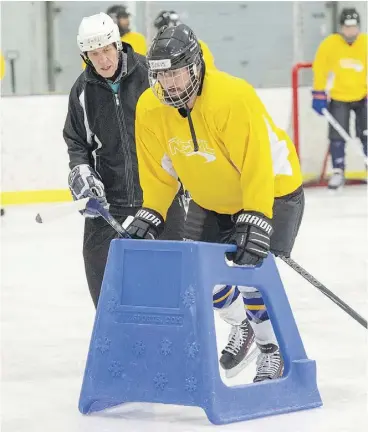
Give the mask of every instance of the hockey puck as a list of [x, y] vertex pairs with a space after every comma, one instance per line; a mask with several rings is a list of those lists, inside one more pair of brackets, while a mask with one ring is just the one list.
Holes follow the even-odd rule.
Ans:
[[37, 214], [36, 218], [35, 219], [37, 223], [42, 223], [42, 219], [40, 215], [41, 214]]

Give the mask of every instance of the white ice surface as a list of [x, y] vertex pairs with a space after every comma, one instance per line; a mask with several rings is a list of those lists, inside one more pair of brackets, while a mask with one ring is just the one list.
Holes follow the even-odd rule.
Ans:
[[[2, 357], [1, 412], [3, 432], [203, 432], [207, 431], [256, 432], [329, 432], [367, 430], [367, 331], [313, 287], [280, 261], [279, 267], [308, 356], [317, 361], [318, 383], [324, 406], [316, 409], [223, 426], [213, 426], [200, 408], [137, 403], [124, 405], [105, 412], [84, 416], [79, 413], [77, 406], [94, 314], [85, 279], [82, 257], [82, 241], [83, 219], [78, 213], [48, 225], [35, 224], [34, 217], [42, 206], [9, 207], [2, 218], [1, 243]], [[334, 194], [322, 189], [308, 190], [305, 216], [292, 257], [361, 314], [367, 318], [367, 197], [365, 187], [348, 187], [341, 193]], [[228, 327], [217, 320], [219, 347], [223, 346], [227, 339]], [[252, 377], [254, 369], [253, 365], [232, 381], [235, 385]]]

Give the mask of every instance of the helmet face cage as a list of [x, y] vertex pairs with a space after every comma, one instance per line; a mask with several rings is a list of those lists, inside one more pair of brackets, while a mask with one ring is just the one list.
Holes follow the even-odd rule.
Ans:
[[185, 107], [188, 103], [198, 92], [201, 82], [202, 60], [201, 54], [199, 51], [194, 57], [192, 62], [185, 66], [178, 68], [171, 68], [171, 59], [157, 60], [148, 60], [148, 73], [150, 86], [156, 96], [162, 103], [179, 109]]

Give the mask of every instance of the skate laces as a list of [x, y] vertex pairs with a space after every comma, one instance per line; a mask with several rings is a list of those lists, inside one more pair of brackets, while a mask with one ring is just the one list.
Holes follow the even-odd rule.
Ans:
[[272, 353], [261, 353], [258, 358], [256, 364], [257, 362], [257, 366], [256, 375], [258, 377], [272, 377], [276, 375], [278, 371], [280, 365], [281, 359], [279, 351], [276, 351]]
[[226, 351], [230, 353], [231, 354], [236, 355], [239, 351], [244, 343], [247, 337], [248, 333], [248, 328], [242, 324], [243, 325], [236, 326], [232, 326], [231, 331], [229, 337], [229, 341], [227, 345], [224, 349], [224, 351]]

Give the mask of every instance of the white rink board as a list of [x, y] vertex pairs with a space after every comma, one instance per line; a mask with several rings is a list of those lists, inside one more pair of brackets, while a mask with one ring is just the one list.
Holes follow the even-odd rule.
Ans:
[[[67, 148], [62, 135], [68, 104], [68, 95], [55, 96], [2, 97], [0, 106], [1, 114], [1, 150], [2, 166], [1, 187], [3, 191], [51, 190], [67, 188], [67, 178], [69, 173]], [[287, 127], [290, 115], [290, 106], [291, 100], [290, 89], [262, 89], [258, 92], [277, 123], [283, 128]]]
[[1, 154], [2, 164], [1, 187], [2, 191], [52, 190], [68, 188], [67, 179], [69, 170], [67, 149], [62, 133], [67, 112], [68, 96], [29, 96], [27, 97], [5, 97], [1, 99]]
[[[3, 97], [0, 105], [1, 115], [1, 152], [2, 164], [1, 189], [6, 192], [36, 190], [44, 190], [67, 189], [67, 178], [69, 173], [67, 147], [64, 141], [62, 134], [67, 111], [68, 95], [53, 96]], [[310, 88], [301, 88], [299, 105], [300, 111], [300, 127], [302, 167], [305, 174], [319, 175], [328, 145], [327, 134], [327, 121], [315, 113], [311, 108]], [[290, 88], [258, 89], [257, 92], [277, 125], [287, 131], [292, 139], [291, 126], [291, 111], [292, 101]], [[364, 171], [363, 158], [355, 154], [354, 150], [347, 148], [347, 161], [348, 171]]]

